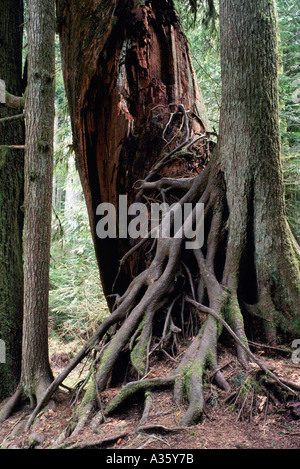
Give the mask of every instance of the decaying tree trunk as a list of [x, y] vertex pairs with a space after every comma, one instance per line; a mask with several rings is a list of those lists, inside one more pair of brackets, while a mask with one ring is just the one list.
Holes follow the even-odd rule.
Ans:
[[[127, 272], [121, 261], [122, 280], [116, 283], [112, 312], [63, 373], [48, 390], [32, 417], [31, 421], [72, 368], [93, 349], [95, 354], [87, 390], [71, 421], [69, 430], [75, 434], [93, 417], [92, 425], [97, 425], [104, 417], [99, 395], [116, 377], [130, 381], [103, 411], [107, 416], [125, 400], [138, 392], [173, 386], [175, 402], [181, 404], [187, 397], [189, 404], [181, 423], [187, 425], [198, 422], [204, 407], [203, 387], [206, 369], [213, 370], [216, 384], [229, 391], [229, 385], [218, 368], [217, 344], [224, 329], [234, 338], [240, 363], [246, 368], [249, 356], [267, 371], [249, 350], [247, 336], [261, 334], [263, 340], [275, 342], [277, 333], [299, 336], [299, 252], [285, 220], [283, 186], [280, 164], [280, 139], [278, 125], [277, 59], [275, 7], [269, 0], [220, 0], [220, 11], [223, 88], [220, 133], [217, 145], [204, 171], [200, 166], [203, 144], [211, 144], [202, 109], [197, 109], [198, 93], [185, 39], [170, 1], [122, 2], [58, 2], [64, 74], [69, 99], [77, 161], [87, 202], [95, 245], [106, 293], [110, 295], [125, 245], [122, 240], [100, 241], [95, 234], [95, 216], [97, 204], [104, 201], [117, 203], [117, 195], [126, 193], [131, 201], [136, 199], [147, 201], [158, 196], [170, 203], [203, 203], [205, 207], [205, 242], [201, 248], [186, 249], [184, 238], [161, 237], [140, 254], [140, 244], [131, 247], [130, 255], [139, 253], [144, 264], [132, 261]], [[178, 365], [167, 377], [144, 379], [151, 366], [151, 356], [156, 351], [176, 352], [178, 337], [194, 337]], [[190, 151], [199, 156], [188, 160]], [[124, 367], [124, 353], [130, 366]]]
[[[166, 143], [162, 138], [163, 130], [168, 122], [171, 103], [182, 104], [199, 115], [206, 126], [206, 120], [202, 97], [195, 78], [187, 43], [172, 4], [165, 0], [158, 2], [108, 1], [98, 0], [90, 5], [80, 1], [58, 2], [57, 14], [60, 31], [65, 82], [71, 117], [77, 163], [86, 199], [97, 257], [100, 267], [104, 289], [107, 295], [112, 292], [112, 286], [118, 270], [120, 258], [127, 252], [130, 246], [127, 239], [99, 239], [96, 235], [96, 208], [102, 202], [111, 202], [118, 208], [118, 194], [128, 194], [128, 204], [132, 203], [136, 196], [136, 191], [133, 187], [137, 180], [143, 179], [158, 160]], [[197, 173], [198, 168], [181, 159], [168, 174], [185, 176]], [[132, 264], [120, 275], [117, 289], [119, 293], [125, 290], [130, 279], [130, 271], [135, 273], [140, 269]], [[199, 130], [203, 129], [202, 123], [196, 123]], [[67, 38], [72, 30], [72, 42]], [[86, 38], [83, 42], [82, 33]]]

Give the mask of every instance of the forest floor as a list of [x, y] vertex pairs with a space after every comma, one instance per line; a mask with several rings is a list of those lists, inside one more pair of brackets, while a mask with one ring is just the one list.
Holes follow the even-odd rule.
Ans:
[[[180, 427], [180, 419], [186, 407], [179, 407], [174, 404], [171, 390], [152, 392], [152, 405], [147, 421], [140, 425], [144, 407], [143, 402], [131, 402], [116, 414], [106, 419], [102, 425], [93, 430], [87, 427], [75, 437], [69, 437], [60, 448], [88, 448], [121, 450], [125, 449], [132, 450], [140, 449], [157, 450], [239, 449], [300, 449], [300, 407], [299, 396], [281, 404], [272, 393], [264, 393], [252, 387], [244, 386], [242, 393], [241, 383], [246, 384], [249, 377], [256, 375], [259, 371], [257, 365], [251, 363], [251, 370], [246, 372], [240, 368], [233, 354], [227, 351], [222, 354], [220, 365], [224, 375], [233, 387], [228, 393], [221, 391], [211, 382], [206, 385], [206, 409], [201, 423], [190, 427]], [[73, 408], [74, 392], [62, 391], [58, 392], [56, 408], [43, 410], [31, 429], [26, 433], [24, 429], [28, 415], [21, 409], [0, 426], [0, 448], [5, 449], [26, 449], [30, 448], [45, 449], [58, 447], [55, 443], [66, 427], [72, 414]], [[282, 379], [300, 385], [300, 364], [296, 364], [286, 357], [273, 355], [267, 356], [261, 348], [259, 353], [260, 359]], [[166, 376], [176, 364], [170, 360], [157, 360], [152, 363], [150, 377]], [[66, 359], [66, 354], [55, 354], [52, 358], [52, 365], [55, 376], [61, 371]], [[120, 387], [107, 389], [102, 395], [103, 407], [117, 393]]]

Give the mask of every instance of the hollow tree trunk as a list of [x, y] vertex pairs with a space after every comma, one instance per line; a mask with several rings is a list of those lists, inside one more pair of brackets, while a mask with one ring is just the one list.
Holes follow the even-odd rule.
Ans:
[[[5, 342], [6, 353], [5, 362], [0, 364], [0, 401], [12, 393], [19, 382], [21, 367], [22, 317], [23, 307], [23, 278], [22, 243], [23, 213], [21, 209], [24, 199], [23, 189], [24, 151], [10, 149], [4, 145], [24, 145], [24, 124], [22, 119], [0, 122], [0, 145], [5, 146], [0, 149], [0, 339]], [[5, 81], [7, 91], [14, 95], [21, 96], [22, 90], [22, 43], [23, 5], [22, 1], [3, 0], [1, 4], [0, 27], [1, 34], [0, 45], [0, 79]], [[1, 106], [0, 111], [0, 118], [20, 114], [21, 111]]]
[[[201, 94], [196, 82], [186, 39], [176, 16], [172, 2], [164, 0], [143, 2], [98, 0], [92, 3], [74, 0], [68, 3], [59, 0], [57, 4], [65, 82], [71, 117], [76, 158], [87, 203], [93, 237], [105, 292], [110, 295], [119, 265], [119, 261], [130, 246], [127, 239], [99, 239], [96, 235], [96, 207], [102, 202], [111, 202], [118, 208], [118, 194], [128, 194], [128, 204], [135, 200], [136, 192], [132, 185], [144, 177], [158, 160], [165, 142], [161, 138], [169, 117], [169, 103], [182, 104], [197, 113], [205, 125], [206, 119]], [[116, 290], [121, 293], [129, 283], [132, 273], [136, 274], [142, 268], [137, 260], [122, 271]], [[197, 168], [185, 164], [174, 166], [169, 174], [186, 176], [197, 172]]]

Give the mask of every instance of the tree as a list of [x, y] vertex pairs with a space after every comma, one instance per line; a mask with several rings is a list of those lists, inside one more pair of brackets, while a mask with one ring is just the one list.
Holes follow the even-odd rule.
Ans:
[[32, 406], [36, 404], [53, 379], [48, 357], [48, 307], [52, 196], [53, 160], [54, 97], [54, 54], [55, 12], [54, 3], [50, 0], [28, 0], [28, 81], [25, 106], [26, 122], [25, 177], [25, 215], [24, 238], [24, 313], [22, 347], [22, 366], [20, 382], [17, 390], [4, 409], [1, 418], [6, 418], [11, 412], [20, 399], [29, 398]]
[[[129, 361], [128, 383], [105, 409], [105, 415], [109, 415], [127, 398], [137, 393], [161, 387], [173, 387], [175, 401], [181, 404], [187, 395], [189, 405], [181, 423], [187, 425], [198, 421], [203, 411], [203, 385], [206, 369], [213, 369], [215, 381], [227, 391], [229, 387], [218, 367], [217, 345], [225, 329], [234, 338], [240, 363], [247, 368], [249, 356], [280, 385], [291, 391], [250, 352], [247, 335], [258, 336], [273, 344], [282, 334], [296, 337], [300, 330], [299, 289], [299, 250], [286, 222], [280, 158], [277, 75], [277, 34], [274, 2], [267, 0], [220, 0], [222, 91], [220, 133], [210, 161], [203, 171], [200, 162], [210, 156], [211, 134], [202, 109], [197, 109], [199, 95], [190, 60], [187, 44], [171, 1], [121, 2], [74, 2], [57, 1], [66, 89], [69, 101], [76, 157], [87, 203], [95, 246], [106, 294], [115, 294], [111, 313], [65, 371], [51, 385], [31, 419], [46, 402], [71, 369], [92, 350], [99, 355], [94, 359], [87, 391], [73, 418], [71, 429], [77, 432], [93, 415], [96, 423], [103, 418], [99, 396], [109, 383], [124, 379], [124, 356]], [[96, 235], [96, 208], [101, 201], [117, 202], [117, 196], [123, 193], [129, 195], [129, 201], [154, 198], [160, 193], [162, 200], [205, 205], [205, 240], [203, 248], [185, 249], [185, 239], [172, 237], [150, 240], [149, 253], [138, 251], [146, 242], [139, 242], [122, 258], [123, 240], [100, 241]], [[176, 368], [166, 377], [140, 380], [148, 372], [153, 351], [173, 352], [179, 336], [196, 335]], [[189, 159], [191, 149], [201, 157]], [[123, 277], [118, 276], [118, 259]]]
[[280, 59], [280, 74], [279, 79], [280, 101], [280, 116], [282, 139], [282, 155], [286, 193], [286, 199], [288, 220], [298, 243], [300, 234], [299, 215], [300, 201], [299, 194], [299, 113], [300, 109], [298, 92], [299, 88], [299, 8], [297, 2], [288, 2], [285, 0], [278, 0], [278, 18], [280, 33], [280, 41], [279, 45]]
[[[156, 2], [150, 7], [141, 6], [136, 13], [132, 12], [133, 2], [96, 2], [90, 11], [82, 2], [74, 2], [69, 5], [58, 1], [57, 15], [63, 43], [62, 59], [66, 79], [65, 83], [73, 129], [75, 151], [84, 157], [77, 162], [83, 185], [89, 211], [96, 252], [100, 267], [104, 289], [109, 295], [117, 272], [120, 258], [128, 249], [128, 241], [100, 240], [95, 234], [95, 212], [99, 202], [117, 203], [118, 194], [127, 193], [131, 203], [135, 197], [135, 191], [132, 187], [136, 180], [145, 176], [157, 159], [164, 143], [161, 138], [162, 131], [169, 117], [168, 108], [161, 112], [162, 108], [173, 102], [182, 103], [188, 108], [193, 107], [205, 123], [206, 119], [201, 94], [196, 82], [186, 41], [173, 7], [163, 0], [159, 6]], [[74, 34], [75, 47], [63, 39], [68, 30], [79, 28], [85, 23], [93, 42], [96, 60], [82, 44], [79, 35]], [[128, 284], [128, 274], [118, 279], [123, 291]], [[143, 139], [133, 136], [132, 124], [139, 134], [144, 127]], [[70, 75], [68, 69], [72, 62], [77, 64], [75, 73]], [[149, 141], [147, 156], [144, 152], [144, 140]], [[180, 53], [177, 58], [175, 50], [178, 46]], [[166, 56], [172, 62], [167, 67]], [[98, 24], [98, 15], [104, 20]], [[92, 194], [90, 188], [94, 184], [95, 190]], [[115, 65], [115, 53], [119, 55]], [[103, 73], [103, 66], [108, 71]], [[92, 19], [94, 11], [96, 16]]]
[[[24, 124], [22, 120], [22, 109], [11, 108], [8, 101], [7, 106], [1, 105], [0, 112], [0, 249], [0, 339], [5, 342], [6, 353], [5, 362], [0, 364], [0, 401], [9, 396], [15, 389], [20, 378], [21, 366], [22, 317], [23, 307], [23, 267], [22, 244], [23, 215], [22, 208], [24, 200], [23, 188], [24, 182], [24, 151], [12, 147], [24, 145]], [[0, 28], [1, 33], [0, 48], [1, 53], [0, 70], [0, 77], [5, 83], [6, 90], [13, 95], [22, 96], [22, 56], [23, 4], [21, 0], [6, 0], [1, 3]]]

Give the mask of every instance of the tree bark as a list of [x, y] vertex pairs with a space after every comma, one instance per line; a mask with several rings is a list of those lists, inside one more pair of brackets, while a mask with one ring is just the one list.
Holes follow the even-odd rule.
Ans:
[[50, 0], [28, 0], [28, 82], [25, 107], [26, 115], [25, 185], [25, 216], [24, 239], [24, 313], [23, 336], [22, 370], [21, 385], [25, 394], [31, 398], [33, 402], [38, 399], [53, 379], [50, 368], [48, 354], [48, 301], [52, 199], [53, 158], [54, 106], [54, 49], [55, 15], [54, 2]]
[[[280, 158], [280, 138], [278, 104], [278, 84], [277, 29], [274, 1], [220, 1], [221, 55], [222, 77], [222, 100], [218, 152], [226, 186], [226, 199], [229, 211], [226, 261], [222, 282], [231, 288], [234, 296], [238, 296], [247, 304], [255, 305], [256, 313], [263, 318], [269, 341], [276, 341], [276, 326], [285, 331], [299, 328], [299, 252], [286, 221], [284, 199], [284, 189]], [[291, 311], [294, 319], [289, 325]]]
[[[22, 242], [23, 213], [21, 208], [24, 200], [23, 188], [24, 184], [24, 151], [10, 149], [10, 145], [24, 145], [24, 123], [21, 119], [13, 120], [14, 115], [20, 113], [1, 105], [0, 110], [0, 119], [10, 116], [11, 120], [0, 122], [0, 180], [0, 339], [5, 341], [6, 347], [6, 362], [0, 365], [0, 401], [8, 396], [15, 390], [20, 378], [21, 364], [22, 321], [23, 303], [23, 275]], [[1, 4], [0, 27], [0, 79], [4, 80], [8, 91], [15, 95], [22, 96], [22, 60], [23, 4], [21, 0], [3, 0]]]

